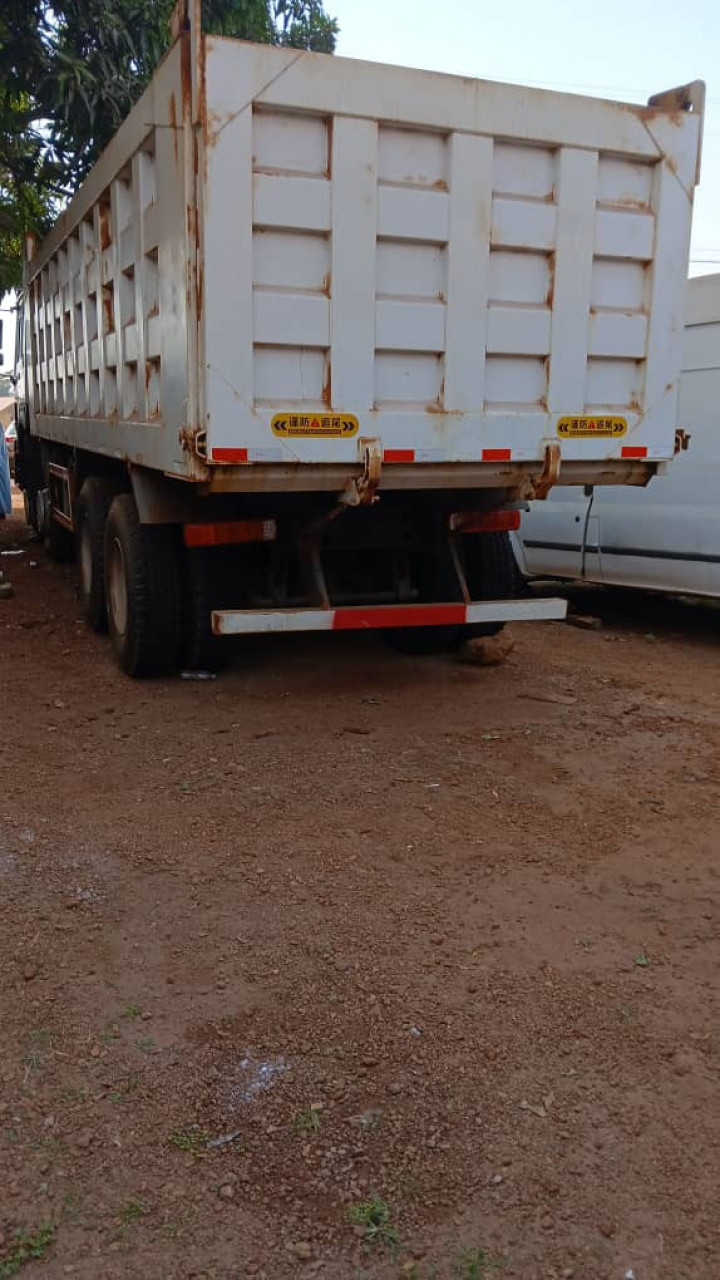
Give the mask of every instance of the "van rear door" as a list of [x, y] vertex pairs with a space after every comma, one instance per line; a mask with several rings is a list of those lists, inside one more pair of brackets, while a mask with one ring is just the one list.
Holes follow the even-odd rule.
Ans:
[[[559, 576], [565, 578], [581, 578], [583, 574], [583, 553], [588, 536], [593, 554], [597, 560], [597, 535], [596, 524], [591, 517], [592, 491], [573, 486], [566, 488], [559, 487], [554, 490], [550, 500], [532, 503], [530, 511], [522, 518], [521, 535], [525, 561], [525, 571], [531, 576]], [[599, 572], [599, 565], [594, 566]]]

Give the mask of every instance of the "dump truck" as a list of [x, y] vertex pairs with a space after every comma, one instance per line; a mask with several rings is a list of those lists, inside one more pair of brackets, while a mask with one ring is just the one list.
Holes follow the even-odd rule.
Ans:
[[400, 647], [415, 652], [449, 647], [514, 620], [563, 617], [565, 601], [522, 595], [509, 539], [528, 500], [544, 498], [555, 485], [645, 484], [673, 459], [691, 212], [699, 168], [704, 91], [700, 82], [659, 94], [643, 106], [382, 65], [203, 34], [197, 0], [173, 14], [174, 41], [135, 106], [43, 243], [28, 244], [16, 472], [30, 520], [56, 558], [77, 554], [82, 608], [91, 627], [108, 630], [120, 666], [133, 677], [216, 665], [227, 637], [254, 633], [381, 628]]

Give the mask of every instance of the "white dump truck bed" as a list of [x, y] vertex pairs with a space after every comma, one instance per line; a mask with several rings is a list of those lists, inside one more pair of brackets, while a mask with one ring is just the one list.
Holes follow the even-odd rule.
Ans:
[[548, 445], [560, 446], [559, 483], [646, 479], [673, 452], [690, 226], [700, 147], [702, 85], [671, 93], [644, 107], [241, 43], [184, 32], [144, 95], [28, 268], [34, 430], [47, 437], [227, 490], [337, 487], [356, 466], [370, 440], [382, 460], [381, 488], [504, 486], [547, 465]]

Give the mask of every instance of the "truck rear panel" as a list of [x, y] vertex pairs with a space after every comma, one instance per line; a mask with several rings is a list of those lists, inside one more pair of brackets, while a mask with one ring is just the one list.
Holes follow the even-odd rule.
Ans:
[[[576, 419], [561, 442], [563, 459], [668, 458], [673, 452], [679, 343], [700, 121], [690, 114], [586, 99], [208, 39], [205, 43], [207, 108], [202, 193], [205, 389], [209, 458], [222, 462], [349, 463], [358, 455], [355, 435], [381, 439], [386, 463], [449, 464], [538, 460], [562, 418]], [[596, 419], [615, 419], [617, 435], [591, 435]]]

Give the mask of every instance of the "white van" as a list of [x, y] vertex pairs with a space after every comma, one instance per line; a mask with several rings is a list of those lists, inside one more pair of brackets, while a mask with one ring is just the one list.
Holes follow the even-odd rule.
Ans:
[[679, 453], [663, 475], [653, 479], [645, 489], [625, 486], [555, 488], [546, 501], [531, 503], [514, 543], [520, 571], [527, 577], [549, 576], [660, 591], [720, 598], [720, 273], [689, 280], [678, 423], [690, 436], [688, 451]]

